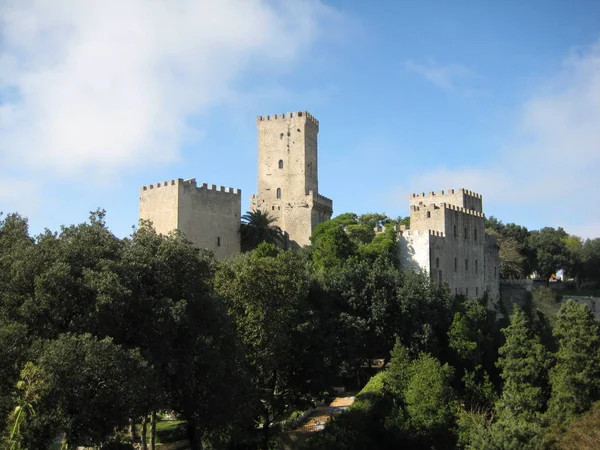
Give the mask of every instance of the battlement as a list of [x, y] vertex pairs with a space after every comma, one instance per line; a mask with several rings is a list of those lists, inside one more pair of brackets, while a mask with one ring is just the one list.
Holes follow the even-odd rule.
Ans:
[[162, 188], [176, 186], [190, 186], [195, 188], [198, 190], [214, 191], [216, 192], [235, 195], [241, 196], [241, 190], [229, 187], [219, 186], [212, 184], [203, 183], [199, 188], [195, 179], [182, 180], [181, 178], [172, 180], [161, 182], [144, 186], [142, 186], [141, 191], [145, 191]]
[[439, 204], [428, 204], [410, 205], [410, 210], [414, 212], [423, 211], [433, 211], [442, 209], [446, 210], [450, 210], [459, 212], [477, 217], [485, 218], [485, 214], [481, 212], [476, 211], [444, 202]]
[[305, 117], [307, 121], [313, 123], [318, 129], [319, 123], [316, 118], [306, 111], [299, 111], [297, 112], [291, 112], [285, 113], [260, 116], [257, 117], [257, 124], [264, 121], [288, 120], [292, 118], [296, 118]]
[[459, 212], [477, 217], [485, 218], [485, 214], [481, 212], [476, 211], [453, 205], [444, 203], [443, 202], [440, 206], [445, 209]]
[[441, 190], [437, 192], [431, 191], [427, 193], [423, 192], [424, 193], [413, 193], [409, 195], [409, 199], [416, 199], [420, 198], [425, 199], [431, 199], [432, 197], [439, 196], [451, 195], [460, 194], [467, 195], [474, 198], [482, 199], [482, 195], [466, 189], [462, 188], [457, 190], [453, 189], [446, 190], [448, 191]]
[[324, 196], [317, 193], [315, 193], [311, 190], [307, 195], [313, 198], [313, 202], [322, 204], [323, 205], [332, 209], [333, 209], [333, 201], [330, 199]]

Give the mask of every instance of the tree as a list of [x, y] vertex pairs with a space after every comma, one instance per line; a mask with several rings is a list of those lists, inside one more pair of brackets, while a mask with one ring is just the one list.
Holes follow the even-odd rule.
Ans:
[[535, 268], [542, 279], [548, 281], [552, 274], [565, 267], [566, 259], [566, 251], [564, 239], [569, 235], [561, 228], [556, 229], [549, 227], [545, 227], [538, 231], [532, 232], [529, 238], [529, 244], [535, 252], [536, 260], [536, 264]]
[[468, 301], [462, 305], [462, 310], [455, 313], [453, 321], [448, 332], [449, 346], [455, 357], [453, 365], [462, 376], [462, 386], [464, 390], [466, 407], [469, 410], [485, 408], [489, 409], [493, 404], [495, 397], [494, 388], [488, 376], [496, 359], [496, 354], [491, 333], [493, 326], [493, 319], [489, 311], [484, 304]]
[[267, 449], [269, 438], [269, 425], [285, 411], [294, 394], [290, 389], [291, 371], [296, 354], [293, 339], [294, 332], [299, 325], [301, 304], [305, 301], [308, 291], [310, 278], [305, 260], [297, 252], [283, 251], [274, 256], [266, 256], [250, 253], [223, 263], [217, 272], [215, 282], [217, 293], [222, 297], [229, 314], [233, 317], [249, 363], [253, 383], [260, 395], [259, 410], [264, 434], [263, 448]]
[[514, 311], [510, 318], [510, 325], [502, 330], [507, 341], [499, 350], [500, 357], [497, 364], [500, 369], [503, 382], [502, 394], [496, 405], [498, 419], [494, 426], [493, 432], [494, 438], [498, 443], [505, 443], [498, 448], [536, 448], [535, 443], [541, 439], [542, 426], [541, 421], [541, 413], [545, 410], [547, 399], [547, 373], [549, 362], [549, 356], [530, 326], [529, 322], [525, 314], [516, 304]]
[[582, 282], [585, 277], [585, 266], [584, 243], [580, 237], [572, 235], [570, 235], [564, 238], [565, 250], [565, 262], [564, 267], [567, 275], [575, 279], [577, 290], [579, 290]]
[[268, 212], [264, 212], [260, 210], [254, 211], [250, 211], [243, 215], [241, 219], [242, 223], [240, 227], [242, 252], [246, 252], [255, 249], [260, 243], [265, 242], [276, 245], [283, 246], [285, 241], [281, 228], [273, 224], [277, 221], [277, 218], [271, 216]]
[[344, 230], [344, 226], [337, 220], [323, 222], [316, 227], [311, 237], [312, 251], [312, 258], [315, 268], [323, 270], [329, 270], [333, 268], [339, 267], [348, 259], [356, 255], [357, 250], [357, 246], [350, 238]]
[[559, 347], [556, 356], [556, 365], [550, 370], [550, 381], [552, 388], [549, 406], [549, 415], [555, 422], [561, 422], [588, 410], [593, 402], [600, 399], [600, 325], [587, 306], [578, 304], [571, 300], [567, 300], [561, 307], [557, 315], [554, 334], [558, 341]]
[[150, 374], [146, 363], [136, 351], [127, 350], [113, 343], [112, 339], [107, 338], [100, 340], [88, 334], [82, 335], [65, 334], [54, 340], [42, 342], [35, 364], [39, 371], [41, 382], [45, 383], [45, 388], [38, 401], [33, 405], [37, 414], [27, 425], [27, 435], [29, 448], [47, 448], [57, 435], [64, 432], [67, 440], [70, 444], [100, 445], [109, 441], [115, 429], [127, 425], [129, 417], [141, 414], [141, 405], [136, 400], [138, 390], [148, 388], [150, 381]]

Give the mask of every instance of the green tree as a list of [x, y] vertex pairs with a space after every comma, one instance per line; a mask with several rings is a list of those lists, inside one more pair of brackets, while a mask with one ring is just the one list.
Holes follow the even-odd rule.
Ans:
[[561, 422], [588, 410], [593, 402], [600, 399], [600, 329], [599, 324], [587, 306], [578, 304], [571, 300], [567, 300], [561, 307], [557, 315], [554, 334], [558, 341], [559, 347], [556, 356], [556, 365], [550, 370], [550, 380], [552, 388], [549, 406], [549, 415], [554, 421]]
[[281, 246], [285, 245], [285, 239], [280, 227], [276, 226], [277, 218], [271, 216], [268, 212], [264, 212], [259, 209], [254, 211], [250, 211], [243, 215], [241, 219], [242, 223], [240, 227], [241, 239], [241, 246], [242, 252], [246, 252], [255, 249], [260, 243], [265, 242], [276, 245]]
[[40, 379], [45, 385], [44, 392], [33, 406], [37, 415], [27, 423], [27, 443], [30, 448], [47, 448], [57, 435], [64, 432], [68, 443], [72, 444], [99, 445], [109, 441], [115, 429], [127, 425], [129, 417], [141, 414], [141, 408], [136, 399], [138, 390], [147, 388], [150, 381], [150, 374], [146, 363], [137, 352], [124, 349], [114, 344], [111, 338], [100, 340], [88, 334], [82, 335], [65, 334], [54, 340], [42, 342], [35, 364], [39, 369]]
[[483, 303], [467, 301], [462, 306], [462, 310], [455, 313], [452, 323], [448, 332], [449, 346], [454, 354], [454, 366], [462, 377], [462, 389], [464, 390], [466, 407], [469, 410], [485, 408], [491, 408], [495, 399], [495, 392], [489, 376], [496, 358], [491, 331], [494, 325], [493, 320], [489, 311]]
[[529, 238], [529, 244], [535, 252], [536, 262], [535, 268], [542, 279], [548, 281], [551, 275], [556, 273], [559, 270], [565, 267], [566, 261], [566, 249], [564, 239], [569, 235], [561, 228], [555, 229], [551, 227], [545, 227], [538, 231], [532, 232]]
[[269, 424], [281, 416], [285, 410], [293, 394], [290, 390], [291, 371], [296, 355], [293, 338], [294, 332], [299, 324], [301, 307], [308, 294], [310, 278], [305, 260], [296, 252], [281, 252], [274, 256], [265, 256], [249, 253], [223, 263], [216, 275], [215, 283], [218, 294], [222, 297], [229, 313], [235, 321], [250, 366], [253, 383], [260, 395], [260, 401], [257, 407], [260, 413], [264, 436], [263, 448], [267, 449], [269, 438]]
[[500, 357], [497, 364], [501, 370], [501, 377], [503, 381], [503, 387], [501, 396], [496, 405], [498, 420], [492, 427], [491, 442], [496, 442], [491, 448], [537, 448], [542, 437], [542, 426], [541, 415], [546, 408], [548, 387], [547, 376], [549, 361], [549, 356], [530, 326], [529, 322], [524, 312], [516, 306], [510, 318], [510, 325], [502, 330], [507, 342], [499, 349]]

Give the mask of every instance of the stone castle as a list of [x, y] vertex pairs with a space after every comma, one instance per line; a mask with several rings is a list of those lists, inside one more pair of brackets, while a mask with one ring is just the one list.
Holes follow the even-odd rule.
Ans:
[[[491, 300], [498, 298], [498, 248], [493, 238], [484, 232], [484, 218], [481, 195], [461, 189], [427, 194], [412, 194], [409, 199], [411, 227], [398, 230], [398, 253], [403, 266], [427, 271], [434, 280], [448, 282], [453, 293], [472, 298], [481, 297], [486, 290]], [[320, 123], [307, 111], [257, 117], [258, 141], [258, 193], [251, 196], [250, 209], [267, 212], [276, 219], [292, 248], [297, 248], [310, 244], [310, 235], [318, 224], [331, 218], [333, 210], [333, 200], [318, 194], [318, 150], [317, 137]], [[175, 229], [180, 230], [197, 246], [211, 250], [219, 260], [240, 254], [241, 190], [206, 184], [198, 185], [195, 180], [176, 179], [142, 187], [140, 191], [139, 215], [141, 220], [150, 220], [158, 233], [166, 234]]]

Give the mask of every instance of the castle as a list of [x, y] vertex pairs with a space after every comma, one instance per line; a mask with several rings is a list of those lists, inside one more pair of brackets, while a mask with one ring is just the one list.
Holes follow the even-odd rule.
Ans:
[[[411, 194], [409, 199], [411, 228], [401, 227], [398, 231], [398, 253], [402, 266], [426, 271], [435, 280], [448, 283], [453, 294], [476, 298], [487, 292], [492, 302], [499, 296], [498, 248], [493, 237], [485, 234], [482, 196], [465, 189], [427, 194]], [[333, 201], [318, 192], [318, 152], [317, 137], [320, 123], [307, 111], [257, 117], [258, 141], [258, 193], [251, 196], [251, 209], [268, 212], [285, 234], [291, 249], [309, 245], [312, 232], [319, 223], [330, 219], [333, 211]], [[198, 185], [195, 180], [176, 179], [142, 187], [140, 191], [139, 218], [151, 221], [157, 232], [164, 234], [176, 229], [181, 230], [197, 246], [211, 250], [218, 260], [240, 254], [241, 190], [206, 184]]]
[[489, 300], [493, 302], [499, 298], [499, 272], [498, 247], [494, 237], [485, 233], [485, 220], [481, 195], [464, 189], [445, 191], [409, 195], [410, 217], [410, 229], [402, 225], [398, 233], [398, 254], [402, 266], [427, 271], [432, 279], [448, 283], [452, 294], [463, 295], [468, 298], [479, 298], [487, 291]]

